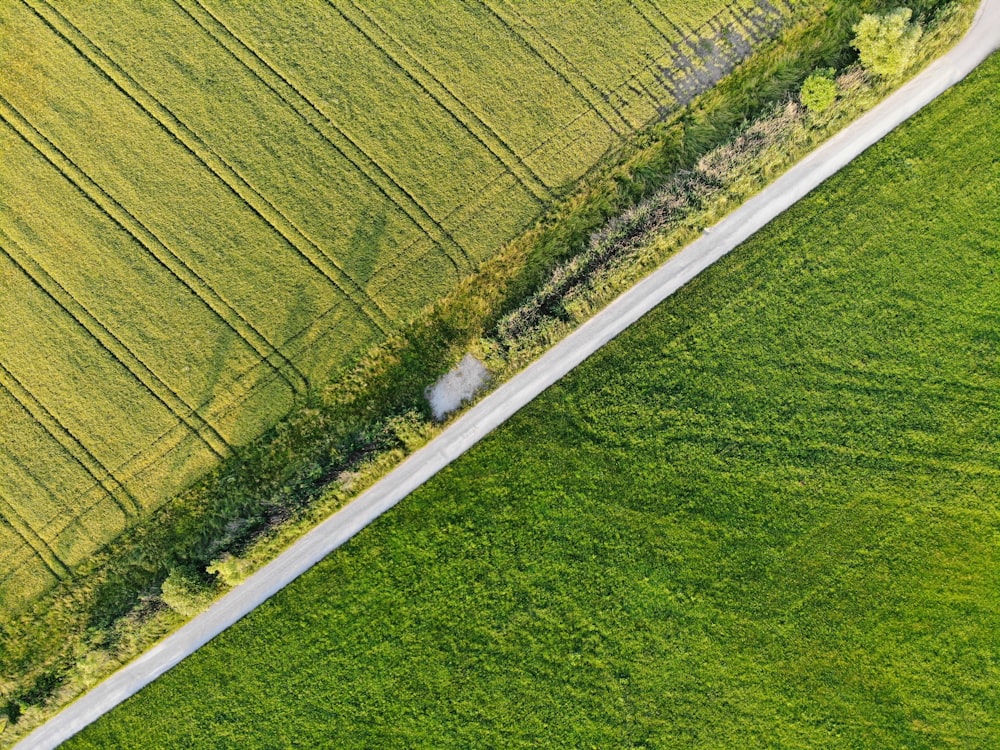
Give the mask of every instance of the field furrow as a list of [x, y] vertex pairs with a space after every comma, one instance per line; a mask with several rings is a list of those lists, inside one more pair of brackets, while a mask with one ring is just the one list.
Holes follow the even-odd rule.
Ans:
[[[359, 222], [355, 216], [345, 216], [335, 224], [341, 236], [359, 238], [376, 226], [378, 245], [363, 248], [369, 252], [361, 253], [355, 244], [343, 249], [343, 253], [354, 263], [367, 261], [359, 274], [367, 280], [377, 271], [380, 257], [389, 251], [395, 234], [385, 228], [389, 211], [372, 208], [381, 202], [378, 195], [406, 217], [427, 236], [432, 238], [453, 262], [456, 272], [468, 268], [468, 257], [464, 250], [416, 197], [401, 184], [380, 164], [370, 156], [332, 119], [325, 114], [298, 88], [227, 27], [213, 12], [195, 0], [176, 0], [177, 5], [214, 41], [286, 105], [307, 126], [354, 169], [371, 187], [359, 186], [343, 195], [348, 203], [356, 201], [365, 205], [363, 213], [364, 222]], [[361, 197], [373, 187], [377, 194], [368, 199]], [[341, 228], [345, 225], [354, 227], [345, 233]], [[316, 200], [305, 203], [314, 209]], [[320, 203], [329, 199], [325, 195]]]
[[[292, 223], [305, 239], [327, 257], [316, 262], [337, 265], [359, 285], [365, 285], [382, 260], [418, 239], [422, 229], [404, 204], [396, 201], [344, 154], [343, 146], [322, 132], [288, 86], [196, 3], [134, 5], [112, 16], [90, 3], [60, 3], [60, 11], [166, 109], [192, 132]], [[378, 240], [362, 247], [358, 241], [367, 231]], [[337, 276], [336, 268], [324, 273]]]
[[[0, 383], [15, 400], [18, 407], [28, 413], [94, 481], [100, 484], [124, 514], [132, 515], [160, 504], [164, 498], [186, 486], [218, 459], [168, 407], [158, 400], [128, 369], [16, 268], [5, 256], [0, 256], [0, 268], [5, 292], [0, 299], [0, 319], [17, 322], [0, 330]], [[7, 451], [16, 451], [17, 433], [3, 436]], [[26, 489], [13, 495], [18, 499], [32, 496]]]
[[0, 491], [0, 523], [7, 525], [37, 556], [45, 565], [55, 578], [62, 579], [69, 577], [69, 571], [66, 565], [48, 544], [21, 516], [17, 508]]
[[[537, 26], [541, 35], [560, 53], [563, 66], [594, 72], [594, 83], [604, 96], [618, 102], [632, 120], [642, 123], [684, 104], [720, 78], [757, 43], [773, 36], [783, 19], [793, 13], [797, 6], [789, 0], [774, 3], [745, 0], [729, 3], [671, 3], [667, 6], [655, 0], [615, 0], [610, 6], [602, 0], [580, 8], [578, 15], [556, 17], [557, 8], [544, 4], [528, 4], [502, 0], [490, 0], [516, 8], [523, 23]], [[600, 25], [600, 34], [593, 34], [594, 24]]]
[[[5, 419], [0, 424], [0, 490], [16, 504], [22, 517], [52, 545], [58, 533], [50, 533], [56, 527], [68, 523], [80, 510], [96, 503], [105, 503], [116, 517], [97, 538], [116, 533], [122, 529], [126, 518], [107, 491], [66, 448], [38, 423], [8, 391], [0, 387], [0, 411]], [[79, 556], [64, 548], [58, 555], [70, 565], [77, 563]]]
[[377, 275], [368, 286], [369, 293], [379, 298], [392, 314], [402, 320], [413, 318], [413, 310], [419, 310], [439, 299], [450, 291], [461, 277], [450, 260], [440, 251], [440, 247], [428, 238], [409, 247], [395, 262], [387, 262], [381, 266]]
[[[183, 145], [162, 124], [154, 120], [28, 6], [14, 3], [0, 8], [15, 37], [32, 43], [19, 58], [8, 52], [15, 74], [0, 83], [6, 99], [73, 163], [164, 246], [213, 289], [241, 319], [242, 328], [255, 330], [254, 343], [272, 353], [287, 337], [345, 297], [301, 257]], [[358, 320], [369, 329], [354, 345], [366, 346], [378, 332], [359, 311]], [[56, 80], [67, 76], [75, 85], [50, 91], [43, 82]]]
[[[641, 19], [652, 35], [655, 52], [648, 54], [644, 61], [633, 66], [631, 73], [616, 89], [618, 96], [635, 103], [641, 108], [645, 105], [653, 105], [652, 113], [662, 115], [677, 109], [678, 101], [666, 83], [665, 74], [671, 67], [671, 52], [676, 50], [676, 44], [688, 34], [653, 0], [627, 0], [629, 6]], [[711, 4], [700, 3], [703, 8], [715, 9]], [[730, 2], [720, 12], [724, 12], [735, 4]]]
[[[626, 133], [643, 126], [656, 116], [655, 102], [644, 96], [636, 96], [637, 88], [626, 85], [628, 81], [666, 49], [660, 34], [649, 26], [628, 3], [617, 1], [610, 5], [598, 0], [589, 8], [580, 8], [580, 15], [564, 21], [562, 14], [557, 25], [551, 14], [556, 12], [557, 6], [527, 6], [501, 0], [488, 0], [492, 6], [503, 9], [514, 27], [534, 44], [545, 49], [553, 64], [584, 81], [592, 96], [615, 107], [624, 122], [630, 123]], [[584, 39], [577, 38], [571, 33], [575, 24], [582, 22], [579, 32], [594, 34], [595, 22], [599, 27], [598, 34]], [[586, 13], [596, 13], [592, 20]]]
[[[590, 107], [537, 53], [511, 34], [508, 28], [480, 4], [424, 5], [402, 5], [386, 0], [367, 0], [351, 4], [358, 9], [352, 12], [373, 27], [368, 33], [407, 66], [457, 114], [483, 122], [546, 185], [561, 186], [571, 168], [542, 170], [537, 160], [532, 164], [527, 157], [549, 133], [559, 132]], [[608, 127], [595, 117], [592, 123], [593, 136], [581, 141], [577, 159], [592, 164], [617, 139]]]
[[46, 286], [66, 290], [59, 298], [68, 307], [77, 305], [104, 325], [186, 403], [205, 418], [211, 418], [207, 411], [239, 397], [246, 373], [266, 365], [256, 351], [207, 306], [205, 302], [162, 265], [76, 185], [13, 131], [0, 127], [0, 146], [9, 159], [0, 164], [0, 236], [7, 238], [8, 245], [26, 248], [17, 256], [23, 265], [32, 267], [34, 275], [50, 279]]
[[277, 235], [288, 250], [297, 254], [311, 267], [351, 300], [383, 333], [388, 332], [389, 324], [384, 313], [372, 299], [368, 298], [361, 286], [352, 278], [293, 223], [224, 159], [209, 148], [199, 137], [102, 50], [81, 32], [62, 14], [44, 0], [23, 0], [32, 5], [59, 34], [90, 63], [110, 80], [147, 115], [161, 126], [238, 198], [244, 203]]
[[614, 135], [621, 136], [642, 125], [642, 121], [629, 120], [622, 111], [611, 102], [607, 95], [587, 74], [575, 66], [565, 54], [516, 9], [508, 6], [500, 0], [479, 0], [483, 6], [508, 29], [510, 33], [536, 55], [597, 113]]
[[450, 88], [424, 64], [416, 54], [392, 35], [370, 14], [360, 6], [350, 0], [338, 5], [327, 0], [358, 32], [362, 34], [376, 47], [383, 50], [400, 69], [485, 148], [543, 205], [551, 196], [550, 188], [523, 160], [516, 150], [509, 145], [500, 134], [452, 92]]
[[[88, 475], [80, 486], [71, 512], [65, 511], [65, 498], [56, 495], [43, 471], [51, 471], [51, 465], [41, 466], [37, 456], [28, 454], [21, 446], [5, 445], [0, 440], [0, 465], [5, 475], [0, 491], [20, 520], [68, 572], [87, 555], [106, 541], [107, 537], [121, 527], [124, 517], [107, 492]], [[0, 401], [12, 398], [4, 393]], [[16, 410], [27, 416], [18, 406]], [[21, 456], [13, 452], [20, 449]]]
[[628, 4], [660, 38], [664, 45], [668, 45], [674, 41], [681, 35], [677, 26], [672, 21], [653, 0], [627, 0]]
[[7, 258], [37, 289], [46, 295], [67, 317], [75, 322], [95, 341], [154, 396], [158, 401], [181, 421], [219, 458], [229, 452], [229, 446], [224, 437], [208, 422], [199, 416], [194, 406], [185, 402], [180, 396], [133, 352], [109, 329], [74, 299], [53, 279], [21, 248], [0, 230], [0, 254]]
[[8, 370], [0, 359], [0, 385], [54, 439], [58, 442], [91, 477], [104, 488], [123, 514], [130, 516], [137, 512], [141, 506], [139, 502], [119, 481], [112, 473], [68, 427], [25, 388], [13, 373]]
[[0, 516], [0, 607], [13, 609], [23, 602], [41, 593], [59, 580], [46, 563], [23, 539], [11, 525]]
[[[587, 73], [593, 87], [604, 94], [614, 91], [633, 76], [638, 68], [662, 55], [667, 47], [659, 30], [647, 21], [628, 0], [579, 0], [573, 13], [566, 13], [559, 3], [550, 2], [536, 3], [504, 1], [509, 13], [515, 13], [518, 28], [544, 38], [544, 42], [552, 49], [558, 51], [560, 64]], [[717, 11], [725, 7], [726, 2], [703, 2], [704, 7]], [[492, 6], [503, 0], [489, 0]], [[638, 118], [633, 124], [640, 125], [644, 122]]]
[[[123, 206], [108, 194], [29, 122], [0, 94], [0, 118], [27, 144], [33, 148], [59, 173], [160, 264], [169, 271], [175, 280], [184, 286], [225, 323], [248, 346], [262, 359], [282, 374], [291, 390], [301, 393], [308, 388], [308, 380], [289, 360], [203, 279]], [[273, 363], [272, 358], [281, 360], [283, 367]]]
[[[425, 206], [430, 215], [439, 218], [479, 198], [479, 188], [506, 170], [501, 162], [401, 69], [385, 51], [376, 47], [334, 8], [319, 0], [311, 0], [294, 6], [270, 0], [252, 8], [225, 0], [201, 0], [232, 32], [282, 74], [328, 118], [337, 123], [369, 157], [378, 163]], [[485, 257], [537, 212], [537, 200], [521, 186], [504, 197], [483, 229], [446, 226], [460, 244], [476, 262]], [[386, 110], [387, 96], [394, 104]]]

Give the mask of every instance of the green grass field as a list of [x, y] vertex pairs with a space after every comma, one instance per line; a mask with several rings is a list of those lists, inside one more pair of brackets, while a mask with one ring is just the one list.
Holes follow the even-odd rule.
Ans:
[[1000, 174], [1000, 57], [994, 57], [971, 77], [663, 305], [399, 506], [268, 603], [65, 746], [70, 748], [141, 747], [993, 747], [1000, 743], [1000, 411], [998, 242]]
[[[375, 1], [240, 4], [206, 0], [105, 5], [77, 1], [17, 0], [0, 6], [0, 383], [0, 607], [10, 611], [68, 575], [90, 554], [280, 418], [309, 392], [400, 326], [518, 233], [595, 162], [659, 113], [676, 107], [680, 91], [661, 72], [698, 52], [693, 35], [735, 26], [753, 38], [775, 20], [753, 15], [751, 2], [651, 0], [599, 3], [566, 15], [559, 3], [482, 2], [428, 7]], [[797, 5], [773, 4], [784, 15]]]

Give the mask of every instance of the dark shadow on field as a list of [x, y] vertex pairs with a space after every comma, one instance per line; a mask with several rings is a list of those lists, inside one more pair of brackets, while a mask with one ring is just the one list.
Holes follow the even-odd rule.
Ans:
[[[209, 355], [197, 358], [200, 367], [196, 411], [222, 433], [233, 450], [223, 463], [223, 470], [243, 462], [247, 444], [264, 434], [296, 404], [306, 399], [310, 383], [280, 349], [321, 312], [308, 294], [299, 290], [290, 298], [273, 297], [273, 320], [284, 320], [283, 326], [270, 326], [266, 332], [245, 314], [239, 329], [251, 325], [272, 344], [250, 369], [238, 374], [232, 370], [233, 355], [246, 348], [256, 352], [256, 348], [239, 336], [227, 335], [234, 320], [220, 321], [215, 337], [208, 341], [191, 342], [209, 349]], [[124, 530], [124, 548], [130, 551], [128, 559], [109, 564], [95, 584], [92, 602], [86, 615], [87, 627], [106, 629], [156, 591], [171, 568], [188, 562], [221, 535], [232, 520], [243, 518], [269, 501], [265, 494], [249, 492], [246, 487], [234, 485], [222, 492], [217, 482], [212, 489], [201, 489], [200, 478], [194, 478], [194, 484], [166, 498], [148, 512], [152, 516], [174, 517], [174, 521], [148, 523], [148, 518], [137, 519], [140, 531]], [[169, 475], [187, 474], [191, 442], [187, 440], [156, 462]], [[236, 384], [245, 382], [245, 377], [255, 384], [250, 394]], [[174, 370], [181, 374], [194, 364], [178, 362]], [[282, 342], [274, 341], [273, 329], [281, 331]], [[174, 335], [183, 336], [187, 333], [179, 328]], [[221, 407], [213, 408], [221, 398]], [[115, 631], [107, 636], [114, 640]]]
[[374, 211], [366, 208], [362, 213], [357, 224], [346, 245], [347, 257], [342, 261], [358, 284], [363, 287], [370, 282], [383, 255], [388, 248], [385, 239], [388, 220], [385, 210]]
[[[287, 341], [296, 335], [306, 322], [314, 320], [319, 311], [306, 293], [299, 288], [292, 297], [281, 297], [264, 289], [260, 296], [268, 300], [272, 319], [285, 321], [283, 325], [271, 326], [261, 325], [246, 313], [239, 313], [245, 322], [242, 327], [252, 327], [257, 333], [257, 346], [247, 342], [244, 337], [218, 336], [212, 344], [211, 355], [205, 359], [206, 366], [201, 373], [204, 383], [199, 395], [197, 407], [200, 414], [204, 415], [212, 411], [229, 422], [239, 406], [227, 404], [216, 410], [211, 408], [214, 402], [229, 395], [224, 384], [235, 386], [244, 383], [246, 378], [253, 380], [272, 381], [276, 378], [291, 395], [293, 400], [303, 396], [309, 387], [308, 379], [299, 374], [295, 365], [282, 354]], [[258, 363], [249, 371], [233, 373], [229, 364], [238, 348], [245, 348], [254, 353]], [[236, 387], [237, 395], [243, 392], [243, 387]], [[237, 441], [240, 435], [233, 435]]]
[[777, 36], [794, 7], [785, 0], [775, 0], [774, 4], [766, 0], [757, 0], [753, 8], [736, 7], [724, 9], [693, 31], [682, 33], [682, 38], [671, 45], [671, 54], [666, 64], [660, 67], [660, 82], [674, 100], [674, 106], [661, 108], [660, 115], [665, 116], [688, 104], [697, 96], [713, 86], [750, 55], [756, 46]]

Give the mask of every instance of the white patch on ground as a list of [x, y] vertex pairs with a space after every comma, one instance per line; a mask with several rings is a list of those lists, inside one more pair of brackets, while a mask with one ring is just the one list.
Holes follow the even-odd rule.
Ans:
[[490, 375], [484, 364], [472, 354], [466, 354], [464, 358], [451, 370], [442, 376], [432, 385], [425, 390], [425, 395], [429, 403], [435, 420], [440, 421], [464, 404], [470, 401], [489, 379]]

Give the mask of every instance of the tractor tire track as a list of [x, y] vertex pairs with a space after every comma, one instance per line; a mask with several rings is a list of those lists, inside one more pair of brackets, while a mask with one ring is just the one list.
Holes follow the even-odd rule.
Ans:
[[70, 46], [198, 161], [236, 197], [247, 206], [295, 253], [347, 298], [384, 334], [392, 328], [388, 316], [351, 276], [326, 254], [247, 180], [169, 110], [71, 22], [45, 0], [36, 0], [50, 11], [51, 17], [33, 6], [33, 0], [22, 0], [47, 26]]
[[641, 17], [648, 27], [652, 29], [663, 41], [669, 44], [672, 41], [670, 37], [659, 25], [655, 23], [646, 10], [643, 9], [642, 4], [651, 5], [658, 14], [663, 18], [662, 10], [658, 8], [655, 4], [648, 2], [643, 3], [643, 0], [626, 0], [628, 5]]
[[[397, 39], [377, 21], [372, 14], [352, 0], [346, 0], [342, 7], [326, 0], [328, 4], [349, 24], [398, 68], [423, 91], [429, 95], [446, 113], [495, 157], [514, 178], [542, 204], [551, 198], [551, 190], [523, 159], [499, 134], [496, 129], [487, 123], [458, 96], [403, 43]], [[348, 6], [354, 11], [347, 10]]]
[[65, 580], [71, 577], [70, 569], [66, 563], [60, 558], [46, 541], [31, 526], [20, 514], [17, 508], [0, 492], [0, 522], [9, 527], [34, 553], [57, 580]]
[[141, 511], [141, 504], [114, 475], [71, 430], [66, 427], [51, 411], [28, 390], [4, 364], [0, 361], [0, 384], [39, 425], [100, 485], [126, 518], [136, 515]]
[[8, 258], [30, 282], [55, 304], [96, 342], [161, 404], [180, 421], [220, 459], [230, 452], [231, 447], [222, 435], [139, 357], [120, 339], [95, 316], [91, 313], [0, 229], [0, 253]]
[[[39, 529], [32, 529], [42, 540], [56, 539], [69, 527], [80, 522], [80, 519], [106, 501], [102, 488], [95, 482], [79, 492], [77, 497], [84, 498], [96, 489], [99, 496], [97, 500], [74, 510], [72, 515], [65, 513], [61, 513], [48, 520]], [[8, 449], [0, 449], [15, 466], [21, 472], [45, 492], [57, 507], [63, 504], [45, 481], [18, 456]], [[60, 561], [72, 575], [72, 566], [59, 556]], [[101, 545], [87, 534], [86, 540], [97, 546]], [[18, 510], [18, 517], [23, 517]], [[52, 546], [46, 541], [46, 546]]]
[[[308, 391], [309, 382], [292, 362], [198, 274], [112, 196], [107, 193], [16, 110], [4, 97], [0, 94], [0, 120], [4, 121], [87, 199], [128, 235], [219, 319], [228, 328], [281, 376], [295, 395], [302, 395]], [[283, 364], [282, 368], [270, 360], [276, 356]], [[283, 372], [286, 368], [291, 372], [291, 376]]]
[[[480, 4], [509, 31], [512, 36], [542, 61], [545, 66], [562, 80], [594, 111], [616, 137], [622, 137], [636, 128], [640, 124], [632, 123], [605, 97], [605, 93], [574, 65], [571, 60], [513, 8], [508, 12], [519, 18], [520, 23], [514, 21], [510, 15], [498, 9], [501, 0], [495, 3], [488, 0], [479, 0]], [[556, 58], [561, 64], [554, 62], [552, 57]]]
[[451, 234], [408, 189], [373, 157], [351, 136], [273, 65], [267, 61], [238, 36], [219, 18], [197, 0], [174, 0], [176, 5], [198, 25], [212, 39], [291, 109], [304, 122], [348, 162], [383, 196], [402, 211], [424, 234], [439, 245], [459, 272], [469, 271], [473, 265], [465, 249], [453, 238]]

